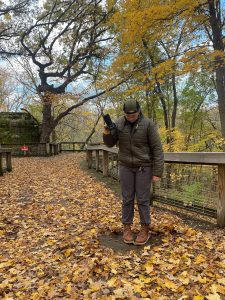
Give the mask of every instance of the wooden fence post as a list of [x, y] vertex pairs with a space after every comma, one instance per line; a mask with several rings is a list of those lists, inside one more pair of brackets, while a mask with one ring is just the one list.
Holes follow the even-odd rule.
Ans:
[[4, 154], [0, 153], [0, 176], [3, 176], [3, 155]]
[[[53, 144], [49, 143], [49, 155], [52, 156], [53, 154]], [[46, 153], [47, 151], [47, 146], [46, 148]]]
[[11, 152], [7, 152], [9, 153], [6, 153], [6, 161], [7, 171], [10, 172], [12, 171], [12, 167], [11, 156]]
[[87, 150], [87, 158], [86, 156], [88, 164], [88, 168], [91, 169], [92, 167], [92, 150]]
[[109, 152], [104, 150], [103, 151], [103, 176], [108, 176], [108, 170], [109, 156]]
[[59, 153], [59, 146], [57, 142], [54, 146], [54, 155], [58, 155]]
[[219, 196], [217, 206], [217, 223], [219, 227], [225, 227], [225, 164], [221, 164], [219, 165], [218, 166], [218, 178]]
[[96, 171], [99, 171], [99, 150], [96, 150]]
[[50, 150], [50, 144], [48, 143], [46, 143], [46, 156], [47, 156], [51, 155]]

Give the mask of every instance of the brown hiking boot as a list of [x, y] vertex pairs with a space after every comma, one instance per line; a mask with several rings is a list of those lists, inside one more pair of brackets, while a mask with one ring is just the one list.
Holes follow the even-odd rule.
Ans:
[[134, 241], [131, 229], [131, 225], [129, 224], [124, 224], [123, 239], [124, 243], [131, 244], [135, 243], [134, 242]]
[[146, 244], [150, 237], [149, 229], [149, 225], [147, 224], [142, 224], [141, 227], [141, 229], [137, 236], [135, 241], [134, 244], [137, 245], [142, 245]]

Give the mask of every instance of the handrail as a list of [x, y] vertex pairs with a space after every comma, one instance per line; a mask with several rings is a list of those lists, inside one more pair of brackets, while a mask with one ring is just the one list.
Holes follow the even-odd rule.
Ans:
[[[56, 155], [64, 151], [74, 151], [72, 152], [78, 151], [82, 151], [86, 150], [85, 147], [85, 142], [52, 142], [48, 143], [42, 142], [29, 142], [25, 143], [10, 143], [12, 144], [7, 143], [1, 144], [2, 148], [7, 149], [5, 148], [11, 147], [12, 149], [12, 155], [19, 156], [23, 155], [24, 156], [28, 155], [30, 156], [37, 155], [46, 156]], [[20, 147], [24, 146], [22, 145], [25, 145], [29, 147], [29, 152], [28, 150], [26, 155], [20, 151]], [[70, 146], [68, 147], [64, 147], [62, 147], [66, 145]], [[40, 149], [36, 147], [41, 147]], [[71, 146], [72, 144], [72, 148], [71, 150]]]
[[[221, 152], [210, 152], [193, 153], [186, 152], [174, 153], [170, 153], [166, 152], [168, 153], [164, 153], [164, 161], [167, 163], [183, 164], [206, 165], [213, 165], [217, 166], [218, 170], [218, 186], [219, 194], [217, 204], [217, 223], [219, 227], [225, 227], [225, 153]], [[118, 154], [118, 148], [114, 147], [110, 148], [104, 145], [92, 146], [87, 145], [87, 157], [88, 167], [91, 168], [92, 166], [92, 162], [93, 158], [92, 153], [94, 150], [96, 153], [96, 170], [99, 170], [99, 151], [103, 151], [103, 163], [102, 161], [103, 175], [108, 176], [109, 153]]]
[[11, 148], [0, 148], [0, 153], [6, 153], [10, 152], [11, 154], [12, 150]]
[[[225, 164], [225, 152], [181, 152], [177, 153], [173, 152], [167, 152], [165, 153], [164, 154], [164, 161], [166, 162], [183, 163], [188, 164], [186, 163], [197, 164], [218, 165], [222, 164], [221, 165]], [[109, 151], [107, 152], [118, 154], [119, 149], [117, 147], [113, 147], [111, 148], [104, 145], [92, 146], [87, 145], [87, 150], [100, 150]]]
[[[62, 142], [58, 143], [60, 144], [60, 152], [66, 151], [70, 151], [74, 152], [78, 151], [82, 151], [86, 150], [85, 147], [85, 142], [72, 142], [68, 141], [70, 142]], [[62, 147], [64, 146], [70, 146], [68, 147]], [[72, 148], [70, 147], [71, 145], [72, 147]], [[77, 145], [78, 147], [78, 148], [76, 147]]]
[[70, 142], [66, 142], [62, 141], [64, 142], [58, 142], [61, 144], [85, 144], [85, 142], [72, 142], [68, 141]]

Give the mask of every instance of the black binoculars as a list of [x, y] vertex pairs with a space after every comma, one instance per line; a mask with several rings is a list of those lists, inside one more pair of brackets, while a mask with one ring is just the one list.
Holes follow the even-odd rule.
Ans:
[[104, 120], [107, 126], [110, 131], [114, 129], [116, 129], [116, 124], [113, 122], [112, 121], [109, 115], [110, 114], [102, 114]]

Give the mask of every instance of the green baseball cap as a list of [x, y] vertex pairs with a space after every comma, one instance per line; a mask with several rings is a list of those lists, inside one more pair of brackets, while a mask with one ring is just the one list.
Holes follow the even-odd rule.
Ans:
[[136, 100], [132, 99], [129, 99], [125, 101], [124, 104], [123, 109], [125, 113], [128, 112], [138, 112], [140, 110], [140, 106], [138, 102]]

